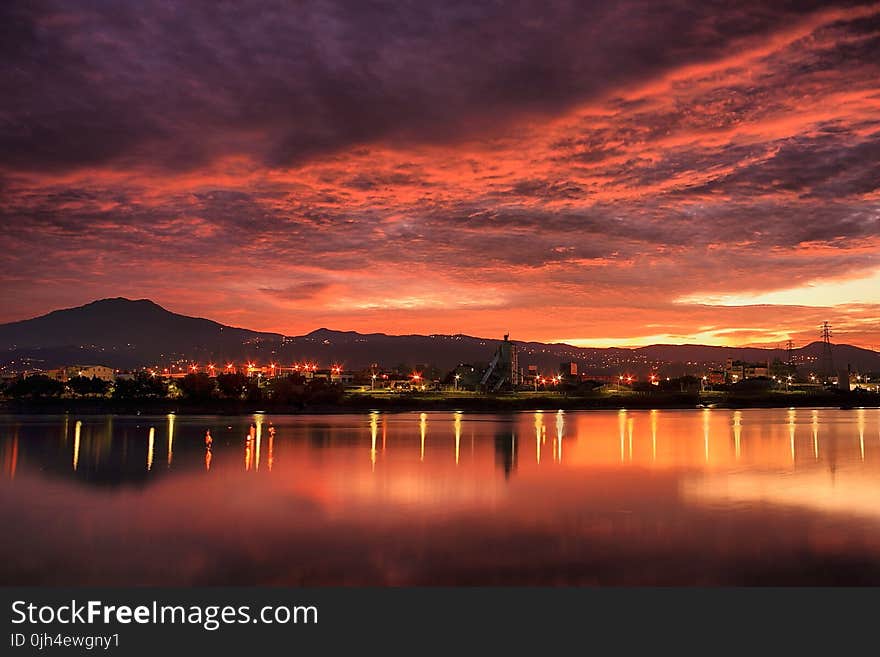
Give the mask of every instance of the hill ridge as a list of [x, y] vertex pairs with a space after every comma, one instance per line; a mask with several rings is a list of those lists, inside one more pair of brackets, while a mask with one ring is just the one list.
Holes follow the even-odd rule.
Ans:
[[[375, 362], [388, 366], [410, 364], [415, 367], [430, 364], [449, 369], [462, 362], [487, 362], [501, 339], [461, 334], [418, 334], [396, 335], [339, 330], [322, 327], [303, 335], [292, 336], [224, 325], [214, 320], [174, 313], [152, 300], [109, 297], [70, 308], [58, 309], [37, 317], [0, 325], [0, 349], [4, 349], [6, 368], [26, 362], [38, 368], [89, 360], [124, 368], [188, 359], [194, 361], [251, 360], [340, 362], [351, 367], [365, 367]], [[580, 347], [565, 343], [549, 343], [513, 339], [521, 351], [520, 366], [535, 364], [544, 369], [557, 368], [561, 362], [573, 361], [596, 371], [640, 371], [653, 366], [690, 362], [717, 363], [728, 357], [759, 361], [787, 357], [781, 348], [658, 343], [639, 347]], [[851, 365], [866, 371], [880, 371], [880, 353], [843, 343], [834, 346], [836, 365]], [[822, 342], [813, 342], [794, 350], [795, 357], [803, 361], [820, 356]]]

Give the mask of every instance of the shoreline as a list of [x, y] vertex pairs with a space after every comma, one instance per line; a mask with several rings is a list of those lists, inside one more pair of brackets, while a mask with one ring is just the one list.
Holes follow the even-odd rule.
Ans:
[[782, 393], [758, 395], [701, 395], [697, 393], [591, 396], [587, 397], [565, 396], [521, 396], [511, 395], [494, 397], [413, 395], [389, 397], [362, 395], [350, 395], [335, 403], [294, 403], [278, 404], [233, 400], [213, 400], [199, 401], [158, 399], [136, 400], [86, 399], [0, 400], [0, 413], [29, 415], [75, 413], [85, 415], [125, 414], [132, 415], [180, 414], [239, 415], [263, 412], [284, 415], [317, 415], [362, 413], [372, 411], [394, 413], [420, 411], [437, 411], [481, 413], [570, 410], [639, 410], [666, 409], [677, 410], [707, 408], [737, 410], [755, 408], [791, 408], [816, 407], [849, 409], [880, 407], [880, 395], [850, 391], [808, 395]]

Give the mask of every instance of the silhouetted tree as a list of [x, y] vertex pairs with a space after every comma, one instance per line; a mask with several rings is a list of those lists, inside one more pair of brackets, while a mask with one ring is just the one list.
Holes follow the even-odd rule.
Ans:
[[269, 383], [266, 389], [267, 398], [272, 401], [279, 404], [287, 404], [297, 402], [302, 400], [305, 386], [302, 384], [303, 378], [299, 375], [292, 375], [273, 379]]
[[343, 396], [343, 386], [336, 383], [332, 383], [325, 379], [321, 378], [316, 378], [309, 381], [306, 387], [304, 398], [311, 403], [334, 403], [340, 401]]
[[166, 379], [142, 372], [129, 379], [117, 379], [114, 384], [112, 397], [115, 399], [125, 399], [123, 400], [154, 398], [163, 398], [167, 396], [168, 389]]
[[233, 399], [240, 399], [245, 394], [248, 382], [248, 378], [244, 374], [236, 373], [223, 373], [216, 376], [216, 383], [221, 397]]
[[64, 390], [64, 384], [45, 375], [35, 375], [15, 380], [10, 386], [7, 391], [10, 396], [16, 398], [37, 398], [56, 397], [61, 395]]
[[215, 381], [206, 373], [201, 372], [197, 373], [191, 373], [178, 380], [177, 385], [181, 391], [185, 398], [192, 400], [205, 400], [211, 398], [215, 391]]
[[91, 377], [77, 376], [71, 378], [67, 381], [67, 385], [74, 394], [79, 396], [94, 395], [105, 395], [108, 391], [110, 387], [110, 382], [104, 380], [96, 377]]

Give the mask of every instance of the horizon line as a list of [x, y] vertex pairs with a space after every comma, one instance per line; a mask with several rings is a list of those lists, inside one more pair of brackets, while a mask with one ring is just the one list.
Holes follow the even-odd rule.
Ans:
[[[380, 335], [390, 337], [406, 337], [459, 336], [482, 340], [502, 341], [502, 338], [487, 337], [463, 332], [449, 333], [388, 333], [381, 331], [364, 332], [353, 329], [336, 329], [322, 326], [301, 334], [286, 333], [254, 329], [226, 324], [210, 318], [185, 314], [171, 310], [165, 306], [147, 297], [133, 298], [122, 296], [95, 299], [79, 305], [53, 309], [39, 315], [2, 323], [1, 326], [37, 320], [59, 312], [78, 310], [103, 302], [122, 301], [129, 303], [147, 302], [167, 313], [190, 319], [209, 321], [228, 328], [269, 335], [277, 335], [283, 338], [294, 338], [305, 337], [321, 331], [362, 335]], [[542, 340], [512, 338], [511, 341], [525, 344], [532, 343], [581, 349], [621, 349], [633, 351], [653, 347], [694, 347], [728, 349], [754, 349], [770, 351], [785, 351], [786, 347], [779, 344], [772, 346], [768, 343], [748, 343], [739, 345], [717, 344], [695, 341], [664, 341], [662, 335], [646, 336], [657, 340], [639, 344], [620, 342], [604, 338], [571, 338], [546, 341]], [[849, 346], [880, 354], [880, 351], [871, 347], [844, 342], [832, 342], [832, 346]], [[822, 341], [816, 339], [793, 348], [797, 351]], [[577, 344], [587, 342], [592, 344]]]

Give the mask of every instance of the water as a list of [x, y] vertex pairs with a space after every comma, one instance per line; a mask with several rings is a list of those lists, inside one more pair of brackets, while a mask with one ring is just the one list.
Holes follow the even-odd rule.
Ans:
[[[880, 409], [715, 410], [605, 411], [492, 414], [418, 413], [321, 416], [0, 416], [0, 585], [358, 585], [465, 584], [631, 585], [880, 583]], [[212, 433], [212, 449], [205, 448], [205, 431]]]

